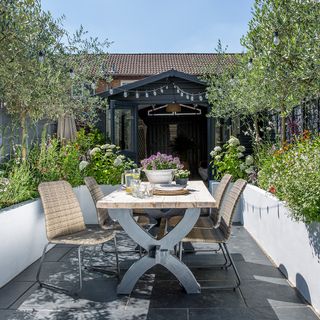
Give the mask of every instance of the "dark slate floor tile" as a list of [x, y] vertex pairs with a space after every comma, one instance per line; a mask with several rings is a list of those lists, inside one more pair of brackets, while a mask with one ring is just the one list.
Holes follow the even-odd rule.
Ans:
[[188, 320], [188, 309], [185, 308], [181, 309], [158, 309], [150, 308], [148, 312], [147, 319], [148, 320]]
[[0, 309], [4, 309], [9, 308], [11, 304], [12, 304], [23, 294], [34, 284], [31, 282], [17, 282], [11, 281], [11, 282], [0, 289]]
[[218, 320], [280, 320], [271, 308], [266, 308], [252, 309], [246, 307], [242, 308], [219, 308], [197, 309], [189, 309], [189, 320], [207, 320], [211, 319]]
[[256, 262], [236, 261], [235, 263], [239, 273], [242, 280], [254, 280], [258, 278], [256, 277], [262, 276], [267, 277], [271, 277], [275, 278], [284, 279], [284, 277], [280, 271], [276, 267], [271, 265], [267, 265], [263, 263]]
[[228, 306], [233, 306], [242, 307], [246, 305], [239, 291], [225, 290], [202, 290], [201, 294], [186, 294], [184, 290], [177, 281], [155, 281], [151, 297], [150, 308], [200, 308]]
[[23, 302], [30, 297], [30, 295], [34, 293], [39, 287], [38, 283], [33, 283], [33, 285], [13, 303], [10, 307], [11, 310], [15, 310], [18, 309]]
[[51, 250], [46, 253], [45, 257], [45, 261], [50, 262], [54, 262], [58, 261], [64, 256], [71, 250], [73, 250], [73, 247], [63, 246], [59, 246], [61, 247], [54, 246]]
[[273, 279], [269, 279], [269, 282], [265, 281], [261, 281], [259, 280], [243, 282], [240, 288], [247, 305], [250, 307], [255, 307], [270, 306], [274, 307], [295, 306], [299, 306], [305, 304], [299, 296], [295, 289], [287, 285], [287, 283], [282, 284], [276, 283], [270, 283]]
[[16, 310], [0, 310], [0, 320], [34, 320], [35, 318], [35, 313], [33, 312], [28, 312]]
[[[15, 281], [30, 281], [35, 282], [36, 280], [36, 275], [38, 270], [39, 264], [39, 260], [31, 265], [17, 276], [14, 280]], [[58, 272], [63, 268], [63, 263], [61, 262], [44, 262], [42, 266], [41, 274], [40, 275], [40, 279], [47, 279], [49, 276]]]
[[320, 319], [309, 306], [302, 306], [298, 307], [278, 307], [273, 309], [277, 316], [279, 320], [318, 320]]

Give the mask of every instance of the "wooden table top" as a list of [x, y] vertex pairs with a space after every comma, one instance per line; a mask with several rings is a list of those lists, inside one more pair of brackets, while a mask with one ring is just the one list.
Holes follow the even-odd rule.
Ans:
[[210, 193], [205, 185], [202, 181], [189, 181], [187, 188], [191, 193], [184, 195], [167, 196], [163, 195], [154, 195], [154, 196], [142, 199], [134, 197], [126, 192], [125, 190], [116, 190], [97, 202], [97, 208], [120, 209], [145, 209], [184, 208], [211, 208], [216, 206], [215, 200]]

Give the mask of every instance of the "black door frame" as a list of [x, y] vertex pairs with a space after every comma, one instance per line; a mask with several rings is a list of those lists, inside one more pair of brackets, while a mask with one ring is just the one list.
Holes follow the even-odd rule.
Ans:
[[136, 162], [137, 162], [137, 156], [138, 158], [137, 149], [137, 142], [138, 120], [138, 104], [133, 102], [125, 101], [111, 100], [110, 103], [111, 128], [111, 139], [112, 143], [115, 143], [115, 117], [114, 117], [116, 108], [117, 109], [124, 109], [131, 110], [132, 112], [133, 117], [132, 122], [131, 137], [132, 141], [132, 150], [128, 151], [130, 152], [124, 150], [120, 150], [123, 154], [127, 156]]

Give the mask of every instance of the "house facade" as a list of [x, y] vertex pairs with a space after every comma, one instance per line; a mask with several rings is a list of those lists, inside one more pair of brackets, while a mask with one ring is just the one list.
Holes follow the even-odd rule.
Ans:
[[228, 137], [232, 126], [216, 126], [216, 119], [207, 116], [210, 110], [206, 92], [206, 84], [201, 77], [208, 72], [220, 72], [229, 65], [235, 63], [236, 56], [232, 54], [223, 55], [213, 54], [109, 54], [108, 63], [112, 82], [101, 81], [96, 92], [103, 98], [108, 100], [108, 108], [102, 116], [100, 126], [112, 142], [120, 146], [123, 152], [138, 162], [142, 159], [158, 151], [170, 154], [176, 154], [182, 158], [186, 165], [192, 172], [196, 172], [200, 165], [207, 166], [209, 152], [215, 145], [220, 144]]

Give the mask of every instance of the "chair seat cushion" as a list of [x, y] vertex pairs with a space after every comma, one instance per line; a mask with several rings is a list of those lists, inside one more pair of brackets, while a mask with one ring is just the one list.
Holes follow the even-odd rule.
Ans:
[[191, 232], [181, 241], [186, 242], [190, 242], [211, 243], [221, 243], [226, 242], [226, 237], [225, 239], [224, 235], [219, 228], [217, 229], [196, 228], [195, 228], [191, 230]]
[[52, 239], [50, 242], [56, 244], [65, 244], [82, 245], [86, 246], [102, 244], [114, 238], [114, 231], [112, 230], [102, 230], [99, 225], [98, 227], [94, 227], [86, 228], [85, 230], [68, 235], [57, 237]]

